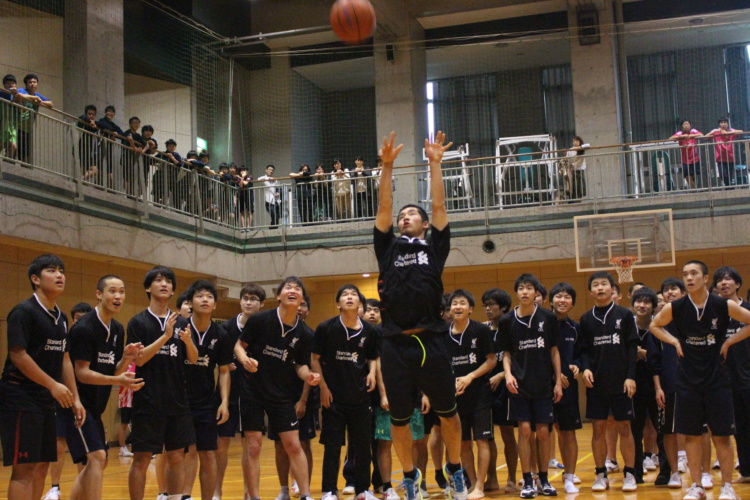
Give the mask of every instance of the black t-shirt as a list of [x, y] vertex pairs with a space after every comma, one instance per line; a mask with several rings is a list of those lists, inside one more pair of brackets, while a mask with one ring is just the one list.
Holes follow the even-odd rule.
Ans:
[[[123, 135], [122, 129], [116, 124], [108, 119], [107, 117], [103, 117], [96, 122], [97, 125], [101, 130], [116, 134]], [[110, 134], [104, 134], [108, 137], [110, 137]]]
[[[654, 375], [659, 375], [661, 387], [665, 394], [674, 394], [676, 391], [676, 385], [677, 373], [679, 362], [676, 348], [670, 344], [666, 344], [652, 335], [651, 340], [653, 341], [648, 344], [648, 353], [647, 357], [650, 372]], [[675, 337], [674, 321], [663, 328]]]
[[553, 396], [554, 372], [551, 355], [551, 349], [557, 345], [559, 333], [559, 323], [555, 315], [549, 311], [537, 306], [531, 316], [521, 317], [517, 315], [518, 308], [510, 311], [501, 317], [498, 327], [502, 350], [511, 353], [511, 374], [516, 378], [518, 385], [518, 395], [511, 394], [511, 397], [520, 397], [528, 399], [550, 398]]
[[[137, 132], [133, 132], [129, 129], [122, 133], [123, 136], [128, 137], [132, 137], [135, 147], [143, 147], [145, 144], [145, 142], [141, 135]], [[130, 142], [124, 139], [120, 141], [126, 146], [130, 146]]]
[[304, 322], [297, 320], [294, 325], [283, 325], [277, 309], [256, 313], [249, 318], [239, 339], [248, 344], [247, 351], [248, 355], [258, 361], [258, 371], [253, 373], [243, 371], [246, 378], [245, 392], [241, 397], [255, 397], [272, 404], [295, 404], [300, 397], [295, 396], [294, 383], [295, 379], [299, 380], [295, 365], [304, 365], [309, 366], [311, 357], [311, 347], [313, 332]]
[[227, 365], [232, 362], [234, 344], [222, 326], [212, 321], [208, 329], [204, 332], [199, 332], [194, 323], [192, 318], [188, 319], [179, 317], [175, 325], [176, 330], [182, 330], [189, 324], [191, 328], [192, 339], [198, 351], [198, 358], [195, 364], [186, 363], [185, 372], [188, 402], [191, 410], [200, 410], [215, 409], [218, 403], [215, 392], [218, 388], [215, 375], [216, 367]]
[[[726, 362], [729, 366], [732, 383], [733, 388], [750, 389], [750, 339], [745, 339], [729, 348]], [[730, 317], [726, 335], [728, 337], [740, 330], [745, 324]], [[740, 306], [746, 309], [750, 310], [750, 303], [740, 299]]]
[[312, 348], [312, 353], [320, 355], [321, 368], [327, 385], [332, 394], [334, 403], [350, 406], [369, 405], [370, 396], [367, 392], [366, 379], [369, 372], [369, 361], [377, 359], [379, 355], [378, 335], [374, 327], [367, 322], [361, 321], [362, 329], [351, 329], [344, 326], [339, 315], [319, 324], [315, 331]]
[[[58, 382], [62, 382], [62, 370], [64, 355], [69, 349], [68, 341], [67, 318], [57, 305], [54, 311], [47, 310], [34, 295], [15, 306], [10, 312], [7, 319], [8, 350], [15, 346], [22, 347], [42, 371]], [[48, 389], [27, 378], [12, 362], [8, 354], [2, 375], [2, 387], [0, 391], [0, 407], [4, 410], [21, 410], [35, 412], [53, 410], [55, 401]]]
[[[636, 385], [637, 391], [634, 397], [645, 398], [653, 398], [655, 395], [655, 389], [653, 379], [654, 373], [648, 363], [648, 358], [637, 360], [636, 369]], [[649, 330], [639, 328], [636, 324], [636, 329], [638, 337], [638, 346], [648, 352], [653, 346], [654, 340]]]
[[401, 333], [404, 330], [419, 328], [437, 332], [444, 332], [447, 326], [440, 316], [440, 310], [443, 288], [441, 277], [450, 249], [450, 229], [447, 225], [442, 231], [432, 227], [430, 239], [426, 241], [395, 236], [391, 228], [384, 233], [374, 227], [374, 246], [380, 272], [378, 283], [383, 324], [383, 333], [385, 337]]
[[[148, 362], [141, 366], [136, 367], [136, 378], [143, 378], [144, 386], [133, 394], [133, 412], [142, 413], [158, 415], [175, 415], [189, 411], [185, 383], [185, 366], [187, 359], [186, 347], [180, 337], [176, 326], [171, 337]], [[141, 343], [146, 348], [162, 336], [166, 325], [166, 318], [159, 318], [148, 309], [132, 317], [127, 327], [128, 343]]]
[[581, 332], [580, 351], [581, 366], [582, 370], [590, 369], [594, 377], [594, 386], [591, 391], [600, 394], [617, 394], [622, 393], [625, 379], [636, 379], [637, 344], [638, 338], [633, 314], [630, 310], [613, 303], [605, 307], [596, 307], [584, 313], [580, 321]]
[[704, 308], [693, 303], [689, 295], [672, 302], [672, 312], [675, 335], [680, 342], [684, 356], [679, 359], [679, 366], [677, 374], [677, 388], [690, 390], [695, 389], [703, 390], [730, 387], [729, 369], [719, 353], [725, 340], [729, 321], [727, 299], [708, 293], [708, 298]]
[[[89, 362], [89, 368], [93, 371], [109, 376], [114, 375], [118, 364], [122, 358], [124, 349], [125, 335], [123, 325], [112, 318], [108, 329], [101, 320], [95, 308], [82, 317], [71, 327], [70, 336], [70, 357], [73, 363], [78, 360]], [[92, 385], [77, 381], [79, 396], [82, 404], [87, 411], [99, 416], [105, 411], [111, 391], [111, 385]]]
[[[489, 328], [497, 361], [496, 365], [490, 373], [490, 378], [501, 372], [504, 372], [503, 359], [504, 352], [502, 346], [501, 337], [499, 334], [499, 330], [495, 328], [491, 321], [483, 323]], [[507, 387], [503, 379], [498, 385], [494, 392], [493, 398], [496, 400], [504, 400], [508, 394]]]
[[[487, 359], [487, 354], [495, 354], [495, 347], [492, 340], [492, 334], [488, 326], [475, 321], [470, 320], [464, 332], [459, 334], [446, 333], [444, 337], [447, 350], [451, 359], [453, 374], [456, 378], [464, 376], [474, 371], [482, 365]], [[488, 408], [492, 403], [492, 393], [489, 383], [489, 373], [472, 381], [463, 394], [457, 397], [458, 411], [462, 413]]]
[[577, 359], [577, 344], [580, 333], [580, 325], [568, 317], [562, 320], [558, 320], [558, 337], [557, 346], [560, 354], [561, 366], [561, 374], [566, 376], [570, 383], [568, 387], [563, 389], [563, 397], [557, 404], [578, 404], [578, 383], [570, 369], [570, 365], [575, 365], [580, 367], [580, 360]]
[[230, 372], [231, 383], [229, 399], [230, 403], [237, 403], [241, 393], [241, 388], [244, 383], [244, 378], [242, 373], [244, 370], [237, 361], [233, 349], [240, 336], [242, 330], [238, 323], [241, 313], [237, 317], [229, 319], [221, 325], [229, 337], [232, 348], [232, 361], [235, 365], [236, 369]]

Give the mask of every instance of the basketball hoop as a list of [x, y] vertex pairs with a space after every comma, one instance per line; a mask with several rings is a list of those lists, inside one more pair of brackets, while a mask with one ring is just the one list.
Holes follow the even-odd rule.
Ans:
[[617, 256], [609, 259], [610, 264], [614, 267], [618, 274], [618, 283], [629, 283], [633, 282], [633, 265], [639, 260], [638, 257], [632, 256]]

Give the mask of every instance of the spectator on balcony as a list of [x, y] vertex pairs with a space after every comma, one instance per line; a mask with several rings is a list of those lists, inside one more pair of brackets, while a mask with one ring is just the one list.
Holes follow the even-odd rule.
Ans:
[[727, 187], [738, 184], [743, 183], [744, 180], [736, 177], [734, 148], [732, 143], [736, 136], [744, 132], [743, 131], [734, 129], [729, 126], [729, 122], [727, 118], [723, 117], [718, 120], [718, 127], [706, 134], [713, 137], [715, 142], [715, 154], [717, 165], [721, 174], [724, 185]]
[[[25, 89], [18, 89], [17, 98], [20, 98], [19, 103], [30, 109], [21, 114], [18, 132], [18, 149], [19, 159], [24, 162], [30, 162], [31, 144], [31, 130], [36, 114], [40, 106], [51, 108], [53, 107], [53, 103], [43, 95], [37, 92], [39, 80], [36, 74], [27, 74], [24, 78]], [[34, 110], [33, 114], [30, 110]]]
[[219, 218], [222, 220], [228, 220], [231, 209], [231, 190], [230, 186], [234, 180], [227, 163], [221, 163], [219, 166], [219, 172], [218, 181], [222, 184], [218, 184], [214, 187], [218, 189], [218, 201], [215, 208], [218, 210]]
[[240, 219], [240, 228], [250, 228], [252, 224], [254, 212], [254, 191], [251, 189], [253, 181], [253, 176], [249, 173], [248, 169], [245, 165], [241, 165], [240, 167], [238, 199], [238, 207]]
[[322, 164], [317, 164], [314, 176], [313, 191], [314, 220], [323, 222], [328, 219], [330, 213], [331, 201], [331, 186], [326, 172]]
[[81, 168], [83, 171], [83, 180], [87, 180], [96, 179], [98, 173], [100, 140], [99, 131], [96, 120], [97, 108], [92, 104], [88, 104], [84, 110], [84, 114], [78, 118], [77, 127], [83, 130], [79, 139], [79, 157]]
[[140, 187], [136, 180], [139, 170], [139, 164], [145, 145], [145, 141], [138, 131], [141, 123], [138, 117], [134, 116], [129, 119], [129, 129], [122, 134], [126, 138], [121, 141], [124, 145], [131, 147], [128, 149], [124, 149], [121, 161], [125, 183], [125, 189], [127, 194], [134, 195]]
[[350, 174], [348, 169], [343, 169], [340, 160], [333, 160], [333, 188], [335, 199], [336, 217], [338, 221], [351, 218], [351, 187]]
[[561, 194], [560, 199], [580, 200], [585, 197], [586, 193], [585, 172], [586, 168], [585, 151], [590, 145], [584, 143], [583, 139], [579, 136], [575, 136], [573, 140], [573, 146], [566, 153], [566, 157], [560, 161], [560, 165], [559, 172], [562, 177], [560, 184]]
[[700, 159], [700, 154], [697, 145], [697, 139], [703, 135], [700, 131], [692, 127], [690, 121], [684, 120], [681, 125], [681, 130], [675, 133], [670, 139], [677, 141], [680, 146], [681, 159], [683, 175], [687, 181], [689, 189], [694, 189], [701, 186], [702, 182], [696, 182], [696, 177], [702, 178]]
[[293, 172], [289, 174], [295, 181], [295, 191], [297, 202], [299, 222], [305, 223], [313, 221], [312, 188], [311, 182], [313, 181], [312, 172], [307, 164], [300, 165], [299, 172]]
[[352, 174], [354, 178], [355, 204], [355, 211], [357, 218], [369, 217], [373, 214], [370, 209], [369, 193], [370, 189], [369, 182], [370, 184], [369, 173], [365, 170], [363, 157], [360, 156], [355, 159], [355, 168]]
[[[5, 150], [5, 156], [9, 158], [15, 158], [17, 150], [17, 134], [19, 118], [18, 110], [12, 106], [3, 106], [0, 110], [0, 151]], [[16, 102], [18, 93], [16, 76], [9, 74], [3, 77], [3, 90], [0, 94], [0, 98], [12, 102]]]
[[165, 142], [166, 152], [160, 153], [158, 157], [164, 161], [159, 163], [153, 179], [153, 193], [154, 199], [166, 205], [171, 205], [172, 197], [175, 196], [175, 188], [178, 176], [179, 168], [183, 161], [181, 155], [176, 152], [177, 142], [173, 139], [169, 139]]
[[270, 228], [274, 229], [278, 228], [279, 221], [281, 217], [281, 195], [280, 188], [278, 181], [273, 177], [275, 169], [275, 165], [268, 165], [266, 168], [266, 175], [259, 177], [258, 181], [263, 181], [265, 186], [264, 195], [266, 209], [270, 216]]
[[[124, 136], [124, 131], [113, 121], [116, 113], [114, 106], [108, 105], [105, 109], [105, 116], [99, 119], [96, 123], [100, 130], [101, 135], [113, 141]], [[113, 185], [114, 165], [113, 157], [114, 155], [113, 143], [102, 139], [101, 144], [101, 165], [103, 169], [105, 164], [108, 177], [109, 187], [117, 187]], [[118, 181], [122, 176], [121, 172], [118, 172]]]

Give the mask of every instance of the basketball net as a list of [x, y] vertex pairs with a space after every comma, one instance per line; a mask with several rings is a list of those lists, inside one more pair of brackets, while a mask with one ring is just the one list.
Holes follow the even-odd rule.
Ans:
[[618, 274], [618, 283], [629, 283], [633, 282], [633, 265], [637, 262], [638, 258], [633, 256], [619, 256], [610, 258], [610, 262], [617, 272]]

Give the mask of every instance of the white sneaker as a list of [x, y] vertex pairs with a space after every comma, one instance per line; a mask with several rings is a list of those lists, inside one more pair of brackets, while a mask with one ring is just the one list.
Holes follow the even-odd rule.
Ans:
[[667, 483], [668, 488], [675, 489], [681, 489], [682, 487], [682, 480], [680, 475], [679, 472], [675, 472], [671, 474], [668, 484]]
[[571, 474], [564, 474], [564, 487], [566, 494], [574, 494], [579, 493], [579, 489], [575, 485], [574, 480], [574, 476]]
[[[276, 498], [275, 500], [290, 500], [290, 498], [288, 490], [282, 490]], [[214, 497], [214, 500], [216, 500], [216, 497]]]
[[623, 481], [622, 488], [622, 492], [632, 492], [637, 491], [637, 484], [636, 479], [634, 475], [630, 473], [626, 473]]
[[292, 496], [299, 496], [300, 492], [299, 486], [298, 485], [296, 481], [293, 481], [289, 491]]
[[168, 495], [166, 494], [161, 493], [157, 495], [157, 499], [155, 500], [168, 500]]
[[609, 481], [607, 477], [602, 474], [597, 474], [595, 481], [592, 486], [592, 491], [597, 492], [601, 492], [605, 491], [609, 489]]
[[720, 464], [718, 460], [718, 459], [713, 463], [712, 468], [714, 470], [720, 470]]
[[60, 492], [59, 488], [55, 487], [53, 487], [46, 493], [43, 499], [44, 500], [59, 500], [60, 496]]
[[577, 485], [582, 483], [582, 481], [575, 473], [573, 476], [573, 483]]
[[420, 491], [423, 499], [425, 499], [429, 497], [430, 495], [428, 491], [420, 486]]
[[701, 478], [701, 485], [705, 490], [712, 489], [714, 485], [713, 484], [713, 479], [710, 473], [707, 473], [703, 472]]
[[342, 493], [346, 495], [355, 493], [355, 489], [353, 485], [347, 485], [343, 488]]
[[739, 500], [739, 498], [731, 484], [725, 483], [722, 487], [718, 500]]
[[619, 467], [618, 462], [607, 459], [605, 462], [605, 466], [607, 470], [608, 473], [611, 473], [619, 471]]
[[691, 487], [687, 491], [686, 495], [683, 498], [683, 500], [705, 500], [706, 496], [705, 491], [702, 487], [699, 486], [694, 482]]
[[367, 490], [355, 496], [356, 500], [377, 500], [373, 493], [369, 490]]
[[657, 467], [652, 459], [652, 457], [645, 457], [643, 461], [643, 466], [644, 470], [648, 471], [652, 471], [656, 470]]
[[328, 491], [330, 492], [326, 492], [322, 495], [321, 500], [338, 500], [338, 499], [337, 495], [332, 492]]
[[122, 457], [132, 457], [133, 455], [133, 453], [132, 452], [128, 450], [127, 446], [124, 446], [120, 448], [119, 452], [119, 456]]
[[382, 500], [400, 500], [400, 497], [394, 488], [388, 488], [384, 493], [382, 497]]
[[565, 469], [564, 464], [560, 463], [557, 459], [554, 458], [549, 461], [548, 466], [549, 469]]
[[678, 471], [681, 473], [686, 473], [688, 469], [688, 465], [687, 458], [686, 456], [679, 456], [678, 459]]

